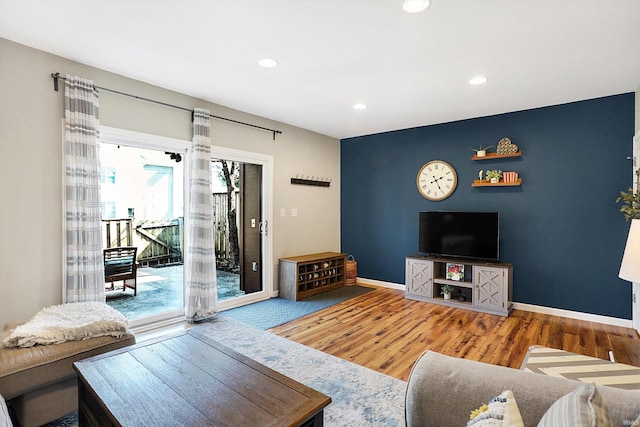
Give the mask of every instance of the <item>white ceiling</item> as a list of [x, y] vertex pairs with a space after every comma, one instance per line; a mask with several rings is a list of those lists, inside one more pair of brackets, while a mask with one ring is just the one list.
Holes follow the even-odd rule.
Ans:
[[[640, 0], [433, 0], [430, 8], [419, 14], [408, 14], [401, 9], [401, 0], [0, 0], [0, 36], [38, 49], [226, 106], [339, 138], [349, 137], [458, 120], [635, 91], [640, 84]], [[277, 59], [280, 65], [272, 70], [259, 67], [256, 62], [265, 56]], [[483, 86], [470, 86], [467, 80], [482, 73], [490, 80]], [[353, 110], [355, 102], [368, 104], [367, 110]]]

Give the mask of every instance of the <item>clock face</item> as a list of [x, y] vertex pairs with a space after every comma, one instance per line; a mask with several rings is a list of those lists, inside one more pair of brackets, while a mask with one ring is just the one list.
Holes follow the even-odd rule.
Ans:
[[457, 185], [457, 175], [455, 169], [447, 162], [439, 160], [434, 160], [425, 164], [420, 170], [417, 175], [416, 181], [417, 187], [422, 196], [429, 200], [438, 201], [443, 200], [450, 196], [454, 191]]

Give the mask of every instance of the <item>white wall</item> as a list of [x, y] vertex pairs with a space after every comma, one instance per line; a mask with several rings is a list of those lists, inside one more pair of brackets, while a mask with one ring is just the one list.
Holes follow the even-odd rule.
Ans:
[[[77, 75], [94, 80], [97, 85], [189, 108], [198, 107], [208, 108], [212, 114], [281, 130], [273, 142], [271, 133], [212, 119], [212, 144], [274, 156], [274, 178], [273, 223], [270, 228], [273, 236], [274, 265], [279, 257], [326, 251], [340, 251], [340, 178], [339, 174], [340, 162], [339, 140], [230, 109], [114, 74], [5, 40], [0, 38], [0, 323], [29, 318], [42, 307], [61, 303], [62, 187], [62, 124], [64, 113], [64, 81], [58, 93], [53, 91], [52, 72]], [[100, 95], [100, 121], [102, 125], [182, 139], [192, 139], [190, 113], [102, 91]], [[290, 178], [297, 174], [326, 177], [333, 180], [330, 188], [290, 185]], [[297, 209], [299, 216], [291, 217], [291, 209]]]
[[635, 96], [635, 132], [637, 133], [640, 129], [640, 85], [639, 85], [636, 91]]

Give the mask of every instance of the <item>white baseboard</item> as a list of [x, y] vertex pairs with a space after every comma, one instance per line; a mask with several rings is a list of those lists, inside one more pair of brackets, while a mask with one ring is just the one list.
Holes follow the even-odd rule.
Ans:
[[141, 334], [148, 333], [155, 330], [161, 330], [166, 328], [170, 328], [182, 324], [187, 324], [183, 314], [179, 316], [154, 322], [145, 323], [140, 325], [134, 326], [130, 328], [131, 332], [135, 335]]
[[367, 284], [381, 287], [401, 290], [405, 291], [405, 285], [403, 284], [398, 284], [389, 282], [385, 282], [372, 279], [357, 277], [357, 283], [362, 283], [360, 284], [368, 285]]
[[[633, 328], [632, 320], [611, 317], [568, 310], [539, 306], [530, 304], [514, 302], [512, 307], [515, 309], [568, 318], [623, 327], [628, 328]], [[401, 290], [405, 290], [405, 285], [389, 282], [385, 282], [372, 279], [357, 277], [357, 283], [367, 284], [382, 287]]]
[[612, 317], [574, 311], [547, 307], [523, 303], [513, 302], [513, 308], [515, 309], [569, 318], [573, 319], [593, 322], [628, 328], [633, 328], [632, 320], [616, 318]]

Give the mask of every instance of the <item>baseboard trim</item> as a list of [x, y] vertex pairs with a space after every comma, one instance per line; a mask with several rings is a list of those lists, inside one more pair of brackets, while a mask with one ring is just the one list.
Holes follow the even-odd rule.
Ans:
[[593, 322], [628, 328], [633, 328], [632, 320], [618, 318], [574, 311], [534, 305], [530, 304], [513, 302], [513, 308], [526, 311], [569, 318], [573, 319]]
[[375, 286], [400, 290], [405, 290], [405, 284], [400, 284], [389, 282], [380, 281], [372, 279], [363, 278], [361, 277], [357, 277], [357, 283], [367, 285], [367, 284]]
[[[618, 318], [568, 310], [546, 307], [523, 303], [513, 302], [512, 308], [520, 310], [534, 312], [543, 314], [552, 315], [579, 320], [587, 321], [621, 327], [629, 328], [633, 328], [632, 320]], [[357, 277], [357, 282], [364, 285], [368, 284], [380, 287], [402, 290], [405, 291], [405, 285], [390, 282], [386, 282], [372, 279]]]
[[180, 316], [158, 321], [150, 323], [141, 324], [130, 328], [131, 332], [135, 335], [146, 333], [156, 330], [166, 328], [172, 327], [186, 322], [184, 315]]

